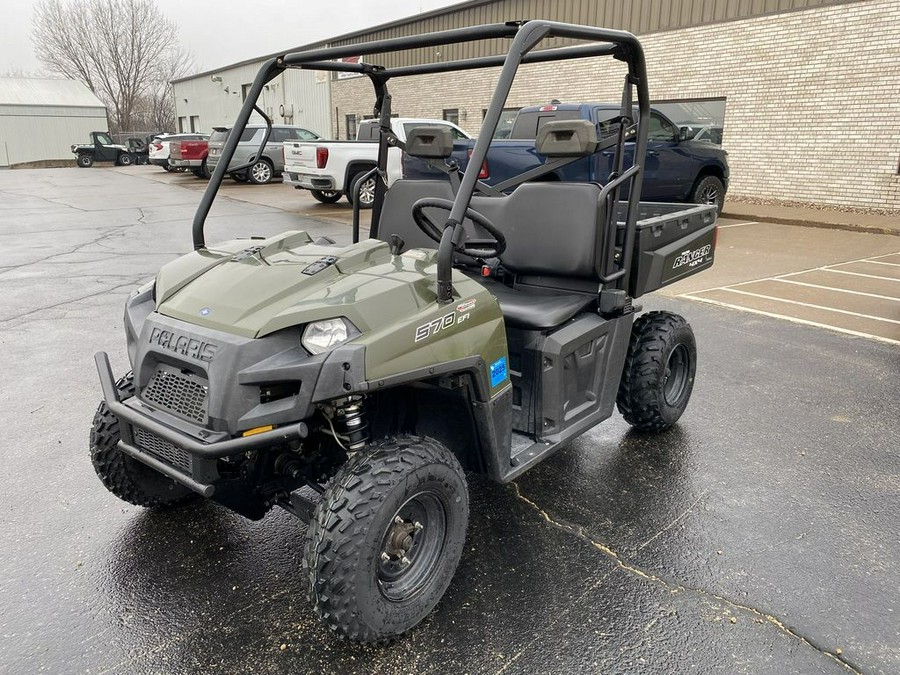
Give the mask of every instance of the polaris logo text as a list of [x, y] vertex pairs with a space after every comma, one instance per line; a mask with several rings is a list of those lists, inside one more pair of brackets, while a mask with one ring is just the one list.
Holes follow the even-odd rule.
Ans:
[[219, 348], [214, 344], [202, 341], [196, 338], [180, 335], [171, 331], [153, 327], [149, 340], [150, 343], [162, 348], [199, 361], [210, 362]]
[[676, 258], [671, 269], [676, 269], [682, 266], [687, 265], [693, 267], [703, 262], [704, 258], [711, 252], [711, 244], [708, 244], [698, 249], [685, 251]]

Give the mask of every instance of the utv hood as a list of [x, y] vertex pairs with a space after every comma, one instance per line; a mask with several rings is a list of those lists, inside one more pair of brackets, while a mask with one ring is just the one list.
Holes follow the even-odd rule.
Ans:
[[279, 330], [321, 319], [345, 317], [364, 333], [398, 320], [434, 301], [434, 252], [414, 251], [414, 255], [392, 256], [386, 243], [372, 239], [345, 247], [314, 244], [306, 232], [294, 231], [263, 240], [236, 240], [188, 254], [163, 267], [157, 279], [156, 292], [158, 313], [197, 325], [247, 337], [260, 337]]

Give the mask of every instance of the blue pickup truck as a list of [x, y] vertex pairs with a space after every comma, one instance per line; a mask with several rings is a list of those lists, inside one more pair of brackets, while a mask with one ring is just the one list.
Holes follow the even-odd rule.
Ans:
[[[647, 201], [715, 204], [721, 212], [729, 179], [727, 152], [712, 143], [688, 139], [686, 134], [656, 109], [651, 109], [647, 154], [641, 199]], [[554, 120], [588, 119], [598, 125], [598, 138], [608, 137], [618, 131], [620, 109], [618, 105], [602, 103], [555, 104], [527, 107], [519, 111], [512, 125], [508, 139], [494, 139], [479, 178], [488, 185], [499, 185], [508, 179], [545, 163], [545, 158], [535, 151], [534, 142], [541, 125]], [[537, 180], [605, 183], [613, 169], [613, 147], [570, 163], [541, 176]], [[408, 159], [404, 154], [403, 173], [406, 178], [432, 178], [440, 174], [419, 160]], [[459, 140], [454, 143], [453, 158], [464, 171], [475, 140]], [[632, 164], [633, 143], [626, 143], [625, 169]]]

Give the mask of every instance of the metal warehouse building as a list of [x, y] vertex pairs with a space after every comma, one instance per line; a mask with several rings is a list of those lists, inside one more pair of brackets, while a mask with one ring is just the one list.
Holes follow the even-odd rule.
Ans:
[[86, 86], [72, 79], [12, 78], [0, 78], [0, 168], [7, 168], [16, 164], [50, 160], [73, 159], [71, 144], [88, 141], [90, 131], [108, 129], [106, 108]]
[[[893, 0], [474, 0], [298, 49], [333, 46], [477, 24], [529, 18], [541, 18], [622, 29], [639, 34], [647, 54], [651, 96], [656, 106], [678, 124], [717, 129], [730, 158], [732, 196], [880, 209], [900, 209], [900, 53], [896, 32], [900, 22], [900, 2]], [[367, 78], [293, 72], [280, 76], [265, 93], [262, 103], [277, 121], [290, 121], [336, 139], [352, 137], [358, 122], [371, 114], [373, 94]], [[477, 134], [499, 69], [400, 79], [390, 84], [393, 111], [401, 116], [444, 117]], [[604, 59], [527, 66], [522, 69], [508, 101], [508, 120], [519, 107], [550, 102], [617, 101], [624, 71]], [[182, 128], [208, 130], [208, 125], [233, 121], [245, 91], [264, 58], [175, 82], [176, 105]], [[386, 66], [503, 53], [502, 40], [387, 55], [377, 62]], [[566, 41], [552, 40], [546, 46], [561, 46]]]

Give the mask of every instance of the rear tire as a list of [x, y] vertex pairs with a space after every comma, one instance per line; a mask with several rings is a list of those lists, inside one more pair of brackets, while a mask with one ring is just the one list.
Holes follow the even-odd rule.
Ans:
[[691, 395], [696, 371], [696, 344], [692, 329], [683, 317], [673, 313], [656, 311], [639, 316], [633, 327], [622, 378], [617, 397], [618, 409], [628, 423], [638, 429], [648, 431], [662, 431], [674, 425], [685, 411]]
[[268, 160], [260, 159], [247, 169], [247, 175], [249, 182], [256, 185], [267, 184], [271, 182], [274, 176], [274, 170], [272, 165]]
[[[376, 183], [375, 182], [375, 176], [364, 182], [361, 188], [359, 197], [360, 199], [360, 210], [372, 209], [374, 205], [374, 199]], [[358, 179], [371, 169], [366, 169], [356, 173], [351, 180], [349, 184], [350, 190], [346, 195], [348, 202], [352, 205], [356, 196], [353, 192], [353, 187]]]
[[[166, 508], [191, 500], [197, 496], [194, 492], [159, 473], [135, 459], [121, 452], [117, 446], [120, 439], [120, 422], [104, 402], [100, 403], [94, 417], [90, 435], [90, 445], [91, 461], [100, 480], [109, 491], [121, 499], [134, 505], [151, 508]], [[133, 377], [129, 374], [116, 383], [120, 396], [126, 398], [134, 395]]]
[[325, 204], [333, 204], [340, 200], [343, 195], [341, 191], [310, 190], [311, 195], [318, 201]]
[[94, 161], [92, 156], [83, 154], [78, 156], [76, 162], [78, 167], [85, 168], [89, 168], [93, 165]]
[[129, 166], [133, 164], [133, 159], [131, 155], [127, 153], [122, 153], [118, 158], [117, 163], [122, 166]]
[[317, 614], [331, 629], [354, 641], [379, 642], [412, 629], [434, 609], [449, 585], [462, 554], [468, 518], [468, 495], [464, 474], [454, 454], [434, 439], [403, 436], [379, 442], [352, 458], [338, 473], [314, 512], [304, 553], [304, 568], [309, 580], [309, 597]]
[[200, 167], [192, 171], [197, 178], [206, 179], [208, 180], [210, 177], [210, 172], [207, 166], [206, 160], [204, 159]]
[[715, 204], [719, 215], [724, 207], [725, 187], [721, 180], [715, 176], [711, 175], [707, 175], [700, 178], [696, 184], [691, 195], [691, 202], [698, 204]]

